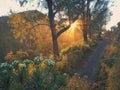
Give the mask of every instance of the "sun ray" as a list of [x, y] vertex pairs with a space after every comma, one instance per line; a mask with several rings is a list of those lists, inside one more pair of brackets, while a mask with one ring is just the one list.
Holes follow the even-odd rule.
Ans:
[[69, 29], [70, 30], [74, 30], [79, 27], [80, 27], [80, 20], [77, 20], [73, 23], [72, 23]]

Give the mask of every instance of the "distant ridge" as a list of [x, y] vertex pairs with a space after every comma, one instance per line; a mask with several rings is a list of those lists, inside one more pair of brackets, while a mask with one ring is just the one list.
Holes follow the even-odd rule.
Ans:
[[[33, 18], [34, 20], [42, 19], [46, 17], [46, 15], [38, 11], [38, 10], [29, 10], [29, 11], [19, 12], [19, 13], [12, 14], [12, 15], [17, 15], [20, 14], [20, 15], [26, 15], [25, 17], [27, 17], [27, 19], [30, 19]], [[10, 25], [8, 24], [9, 16], [2, 16], [2, 17], [0, 17], [0, 32], [2, 31], [2, 32], [10, 30], [11, 28]], [[11, 15], [10, 15], [11, 16]]]
[[[14, 38], [10, 30], [11, 30], [11, 28], [9, 24], [8, 25], [9, 16], [4, 16], [0, 17], [0, 59], [4, 59], [5, 55], [10, 51], [14, 51], [18, 50], [22, 47], [25, 47], [23, 46], [15, 39]], [[26, 11], [13, 14], [11, 15], [18, 15], [19, 14], [24, 16], [25, 14], [25, 19], [27, 17], [29, 19], [34, 18], [35, 20], [40, 19], [42, 19], [47, 16], [42, 13], [36, 10], [29, 10], [31, 11]]]

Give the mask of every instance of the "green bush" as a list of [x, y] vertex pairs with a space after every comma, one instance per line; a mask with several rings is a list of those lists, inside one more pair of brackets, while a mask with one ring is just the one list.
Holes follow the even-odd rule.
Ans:
[[[0, 65], [0, 86], [2, 90], [56, 90], [60, 88], [61, 87], [65, 87], [66, 83], [67, 83], [67, 79], [66, 76], [63, 75], [59, 72], [54, 69], [55, 63], [53, 60], [47, 59], [43, 59], [43, 57], [38, 57], [40, 56], [36, 57], [35, 56], [34, 60], [28, 60], [28, 59], [20, 61], [19, 60], [15, 60], [11, 62], [7, 63], [8, 62], [2, 63]], [[30, 71], [29, 67], [31, 67], [28, 65], [32, 65], [32, 68], [34, 68], [32, 74], [29, 74], [29, 69]]]
[[[87, 90], [88, 86], [88, 84], [86, 80], [81, 78], [79, 78], [79, 76], [75, 74], [75, 76], [71, 77], [68, 76], [70, 75], [60, 73], [59, 71], [55, 70], [55, 64], [56, 64], [53, 60], [47, 59], [43, 59], [45, 58], [41, 57], [38, 56], [33, 59], [35, 60], [28, 60], [30, 59], [22, 60], [15, 60], [11, 62], [7, 63], [8, 62], [2, 63], [0, 65], [0, 89], [5, 90], [70, 90], [71, 88], [70, 84], [71, 85], [73, 84], [72, 89], [73, 88], [78, 88], [77, 90], [83, 89], [84, 88], [84, 90]], [[86, 87], [82, 87], [83, 86], [84, 86]], [[71, 82], [73, 81], [73, 83]], [[30, 70], [32, 71], [29, 71]], [[29, 73], [30, 72], [32, 73]]]

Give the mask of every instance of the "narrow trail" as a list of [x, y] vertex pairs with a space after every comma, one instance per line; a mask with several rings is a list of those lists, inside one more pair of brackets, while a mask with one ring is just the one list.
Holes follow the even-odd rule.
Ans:
[[94, 51], [93, 51], [88, 59], [88, 62], [84, 65], [82, 67], [79, 71], [80, 75], [83, 76], [87, 76], [89, 82], [93, 81], [95, 79], [95, 75], [100, 66], [100, 62], [105, 50], [105, 47], [109, 44], [109, 40], [107, 39], [101, 41], [100, 42]]

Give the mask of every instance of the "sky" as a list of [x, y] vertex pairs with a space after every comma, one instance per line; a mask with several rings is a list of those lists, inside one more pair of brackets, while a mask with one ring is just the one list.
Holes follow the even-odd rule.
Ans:
[[120, 20], [120, 0], [112, 0], [110, 1], [114, 1], [114, 6], [109, 8], [111, 9], [109, 10], [111, 10], [113, 15], [111, 16], [110, 20], [107, 25], [106, 28], [109, 29], [110, 29], [111, 26], [117, 25], [117, 24]]
[[[32, 10], [39, 9], [37, 10], [42, 11], [43, 10], [44, 13], [45, 11], [42, 9], [37, 7], [37, 6], [37, 4], [36, 5], [35, 2], [36, 4], [37, 2], [37, 0], [34, 0], [34, 3], [35, 6], [33, 7], [33, 2], [31, 3], [29, 3], [23, 7], [19, 7], [21, 6], [18, 4], [19, 3], [15, 1], [17, 0], [0, 0], [0, 16], [10, 15], [8, 14], [10, 14], [10, 10], [11, 10], [16, 13], [19, 12], [25, 11], [28, 10]], [[119, 4], [120, 6], [120, 0], [112, 0], [110, 1], [114, 1], [114, 6], [109, 8], [111, 9], [109, 10], [111, 10], [113, 15], [112, 15], [110, 20], [106, 26], [107, 29], [110, 29], [110, 27], [116, 25], [118, 21], [119, 23], [120, 19], [120, 9]]]

